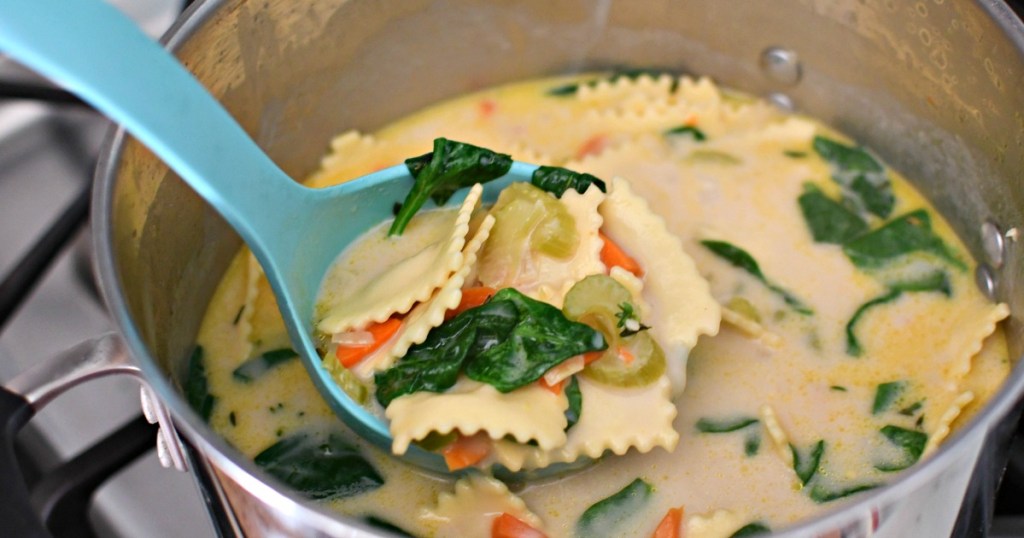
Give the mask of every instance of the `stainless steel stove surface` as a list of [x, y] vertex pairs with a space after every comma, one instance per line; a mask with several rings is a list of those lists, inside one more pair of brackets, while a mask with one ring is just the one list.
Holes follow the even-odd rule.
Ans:
[[[39, 282], [12, 313], [3, 311], [6, 290], [0, 285], [0, 383], [79, 342], [111, 329], [111, 324], [95, 292], [89, 271], [88, 230], [74, 226], [85, 218], [91, 176], [98, 150], [110, 123], [82, 104], [14, 98], [23, 82], [35, 87], [48, 85], [0, 56], [0, 282], [9, 283], [18, 268], [30, 280], [39, 276]], [[100, 453], [112, 447], [142, 455], [100, 485], [88, 508], [89, 526], [82, 526], [73, 518], [59, 527], [58, 536], [94, 536], [201, 537], [219, 534], [191, 476], [161, 467], [153, 449], [156, 432], [139, 419], [139, 388], [135, 381], [124, 379], [95, 380], [59, 398], [33, 419], [20, 438], [30, 481], [57, 468], [101, 441]], [[963, 536], [983, 535], [993, 503], [999, 514], [990, 536], [1024, 536], [1024, 438], [1018, 433], [1002, 497], [993, 500], [991, 484], [997, 483], [1004, 459], [994, 457], [995, 472], [978, 473], [981, 496], [967, 499], [956, 531]], [[183, 7], [180, 0], [115, 0], [152, 35], [157, 36], [167, 28]], [[47, 242], [46, 231], [60, 220], [70, 220], [73, 238], [42, 275], [38, 269], [25, 272], [25, 256]], [[121, 438], [139, 438], [140, 430], [144, 443], [133, 449], [121, 445]], [[26, 289], [24, 283], [16, 283], [15, 295]]]
[[[95, 158], [110, 123], [87, 107], [74, 104], [55, 104], [22, 98], [0, 100], [0, 279], [7, 278], [55, 222], [84, 214]], [[6, 380], [70, 346], [111, 329], [111, 324], [90, 282], [87, 229], [77, 230], [69, 248], [63, 249], [36, 286], [0, 328], [0, 380]], [[98, 489], [88, 510], [92, 528], [73, 531], [72, 535], [123, 536], [210, 536], [214, 534], [209, 517], [191, 476], [162, 468], [153, 449], [148, 451]], [[139, 385], [130, 379], [105, 379], [91, 382], [66, 394], [36, 416], [22, 435], [22, 448], [34, 466], [46, 472], [65, 462], [139, 415]], [[120, 0], [119, 5], [151, 35], [158, 36], [168, 27], [183, 7], [181, 1], [155, 0]], [[0, 56], [0, 80], [7, 84], [46, 85], [34, 76]]]

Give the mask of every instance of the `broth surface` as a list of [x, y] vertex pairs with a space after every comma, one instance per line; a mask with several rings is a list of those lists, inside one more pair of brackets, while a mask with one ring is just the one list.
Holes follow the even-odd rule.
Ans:
[[[888, 218], [868, 217], [872, 231], [917, 209], [926, 209], [933, 231], [963, 265], [932, 255], [916, 256], [894, 269], [900, 279], [915, 279], [940, 266], [949, 292], [899, 288], [890, 275], [857, 267], [841, 245], [814, 241], [798, 201], [811, 185], [832, 200], [842, 199], [836, 169], [813, 148], [815, 135], [850, 144], [812, 119], [786, 114], [765, 103], [719, 90], [707, 80], [587, 76], [528, 81], [466, 95], [404, 118], [369, 136], [349, 132], [338, 137], [309, 185], [321, 187], [348, 180], [430, 151], [433, 138], [442, 136], [511, 154], [515, 160], [561, 166], [609, 180], [621, 176], [661, 216], [710, 284], [714, 298], [727, 309], [718, 335], [702, 337], [686, 362], [686, 389], [676, 400], [674, 428], [681, 436], [675, 449], [607, 456], [587, 469], [556, 480], [511, 485], [514, 494], [481, 481], [463, 484], [469, 494], [452, 496], [454, 481], [428, 476], [355, 439], [350, 439], [382, 476], [384, 485], [359, 495], [323, 500], [341, 513], [384, 520], [418, 536], [457, 535], [485, 530], [502, 505], [520, 498], [549, 536], [571, 536], [583, 511], [641, 478], [654, 489], [648, 499], [613, 534], [649, 537], [669, 508], [685, 506], [684, 536], [728, 536], [754, 521], [776, 530], [847, 500], [842, 493], [890, 482], [907, 447], [883, 431], [913, 431], [927, 436], [924, 458], [948, 432], [980, 409], [1010, 371], [1006, 345], [997, 323], [1009, 313], [1004, 305], [992, 305], [974, 286], [973, 259], [945, 222], [901, 176], [886, 168], [896, 202]], [[216, 397], [208, 422], [248, 458], [301, 431], [347, 431], [323, 402], [298, 360], [286, 360], [251, 380], [241, 381], [235, 371], [246, 360], [290, 345], [269, 287], [252, 256], [243, 248], [228, 270], [207, 312], [198, 338], [209, 394]], [[773, 288], [701, 245], [703, 240], [726, 241], [750, 253]], [[390, 263], [379, 242], [355, 245], [347, 255], [363, 264]], [[734, 430], [715, 434], [697, 424], [739, 418], [757, 420]], [[779, 294], [783, 288], [814, 312], [801, 314]], [[817, 462], [802, 470], [794, 467], [794, 454]], [[850, 325], [862, 351], [850, 353]], [[806, 485], [799, 474], [814, 473]], [[423, 218], [449, 218], [438, 212]]]

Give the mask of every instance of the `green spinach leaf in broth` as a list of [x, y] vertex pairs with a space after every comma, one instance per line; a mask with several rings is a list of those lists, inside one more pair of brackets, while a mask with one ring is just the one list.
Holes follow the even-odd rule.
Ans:
[[390, 368], [375, 374], [376, 398], [385, 407], [397, 397], [419, 391], [442, 392], [455, 384], [466, 360], [473, 354], [477, 354], [496, 345], [505, 338], [519, 320], [519, 312], [515, 305], [506, 301], [498, 302], [492, 300], [478, 307], [463, 312], [430, 331], [424, 342], [411, 346], [406, 355]]
[[879, 432], [893, 444], [902, 449], [903, 457], [899, 462], [875, 465], [876, 469], [885, 472], [892, 472], [906, 469], [918, 461], [923, 453], [929, 436], [923, 432], [908, 429], [893, 425], [885, 425]]
[[872, 407], [872, 414], [877, 415], [887, 410], [892, 407], [905, 390], [907, 383], [904, 381], [894, 381], [879, 384], [876, 389], [876, 392]]
[[633, 516], [639, 513], [650, 498], [653, 493], [653, 487], [641, 479], [637, 478], [618, 492], [596, 503], [590, 507], [582, 514], [577, 522], [575, 535], [582, 538], [610, 536], [619, 536], [626, 527], [622, 526]]
[[319, 435], [310, 433], [298, 433], [279, 440], [256, 456], [254, 462], [271, 475], [310, 498], [318, 500], [352, 496], [374, 490], [384, 484], [384, 480], [375, 469], [360, 453], [358, 449], [346, 443], [336, 434]]
[[703, 131], [696, 127], [691, 125], [684, 125], [668, 129], [663, 134], [670, 136], [674, 136], [687, 135], [693, 138], [694, 141], [699, 142], [706, 141], [707, 137]]
[[535, 186], [554, 195], [560, 199], [566, 190], [572, 189], [583, 195], [591, 185], [595, 185], [601, 192], [607, 192], [606, 182], [590, 174], [576, 172], [565, 168], [549, 166], [541, 166], [531, 175], [531, 183]]
[[826, 196], [818, 187], [808, 183], [804, 187], [804, 192], [798, 199], [802, 213], [815, 242], [835, 244], [842, 244], [862, 234], [868, 230], [868, 225], [861, 217], [840, 203]]
[[820, 482], [818, 482], [813, 485], [808, 494], [812, 501], [819, 504], [827, 503], [859, 493], [880, 487], [882, 483], [870, 483], [856, 484], [844, 486], [830, 487]]
[[202, 347], [197, 345], [194, 350], [189, 360], [187, 373], [184, 385], [185, 396], [190, 406], [205, 422], [209, 421], [213, 409], [217, 402], [217, 397], [210, 393], [205, 367], [204, 351]]
[[249, 383], [261, 377], [274, 368], [297, 358], [299, 353], [289, 347], [280, 349], [269, 351], [255, 357], [250, 358], [237, 367], [232, 373], [233, 378], [238, 381], [245, 383]]
[[895, 205], [895, 199], [889, 179], [883, 166], [863, 148], [848, 146], [821, 136], [815, 136], [812, 146], [817, 154], [833, 165], [832, 179], [840, 184], [857, 206], [883, 219], [890, 215]]
[[568, 400], [568, 407], [564, 413], [567, 420], [567, 425], [565, 428], [566, 432], [575, 425], [579, 420], [582, 412], [583, 398], [576, 376], [572, 376], [565, 388], [565, 394]]
[[573, 356], [588, 352], [607, 349], [607, 345], [601, 333], [585, 324], [569, 320], [559, 309], [549, 304], [532, 299], [511, 288], [504, 288], [495, 294], [491, 302], [510, 302], [519, 312], [519, 319], [510, 332], [499, 342], [469, 357], [464, 371], [470, 379], [490, 384], [501, 392], [506, 393], [538, 380], [547, 370]]
[[884, 294], [866, 302], [857, 309], [846, 325], [846, 351], [848, 355], [859, 356], [864, 352], [855, 332], [855, 326], [867, 311], [877, 306], [893, 302], [905, 293], [918, 292], [937, 292], [949, 297], [952, 293], [947, 273], [939, 271], [917, 280], [896, 283]]
[[729, 538], [747, 538], [764, 534], [770, 534], [772, 529], [762, 522], [751, 522], [733, 533]]
[[746, 416], [735, 416], [726, 418], [716, 419], [703, 417], [698, 420], [696, 424], [696, 429], [702, 433], [727, 433], [737, 431], [760, 422], [757, 418]]
[[433, 152], [406, 160], [406, 165], [414, 179], [414, 185], [403, 202], [388, 233], [390, 235], [401, 235], [411, 219], [422, 207], [431, 198], [437, 205], [443, 205], [457, 190], [478, 183], [485, 183], [503, 176], [511, 170], [512, 160], [509, 155], [497, 153], [488, 149], [443, 138], [434, 139]]
[[718, 256], [755, 277], [773, 292], [778, 295], [795, 311], [804, 315], [813, 315], [813, 310], [790, 292], [767, 279], [754, 258], [744, 250], [728, 242], [712, 240], [702, 240], [701, 244]]
[[931, 254], [961, 270], [966, 270], [967, 266], [959, 257], [954, 250], [944, 243], [931, 229], [931, 220], [927, 210], [919, 209], [901, 216], [872, 231], [855, 238], [844, 244], [843, 251], [858, 268], [871, 270], [883, 267], [909, 254], [920, 252]]
[[790, 443], [790, 447], [793, 458], [793, 467], [802, 484], [806, 486], [816, 474], [821, 464], [821, 459], [824, 454], [826, 446], [824, 440], [820, 440], [810, 448], [802, 451]]

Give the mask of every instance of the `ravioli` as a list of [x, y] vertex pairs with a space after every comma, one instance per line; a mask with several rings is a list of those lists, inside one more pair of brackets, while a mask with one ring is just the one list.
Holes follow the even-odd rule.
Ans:
[[423, 525], [433, 530], [433, 536], [459, 538], [471, 536], [489, 536], [493, 519], [503, 514], [508, 514], [531, 525], [536, 529], [543, 529], [541, 519], [531, 512], [522, 500], [510, 492], [503, 482], [487, 477], [474, 475], [455, 482], [454, 493], [443, 493], [439, 496], [436, 506], [422, 510], [417, 517]]

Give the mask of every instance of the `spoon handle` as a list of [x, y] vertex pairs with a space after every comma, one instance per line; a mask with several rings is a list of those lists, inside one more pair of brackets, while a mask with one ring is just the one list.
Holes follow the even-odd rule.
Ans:
[[4, 0], [0, 5], [0, 50], [67, 88], [128, 130], [179, 174], [188, 184], [221, 213], [246, 241], [267, 235], [267, 227], [280, 218], [293, 218], [300, 210], [298, 191], [303, 190], [272, 162], [222, 106], [171, 54], [151, 39], [117, 9], [100, 0]]

